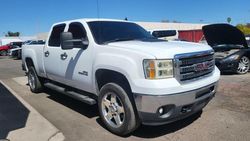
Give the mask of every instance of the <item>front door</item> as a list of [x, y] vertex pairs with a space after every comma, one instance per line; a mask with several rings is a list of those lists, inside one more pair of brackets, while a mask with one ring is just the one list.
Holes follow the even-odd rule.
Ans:
[[[61, 60], [60, 67], [61, 65], [61, 70], [62, 74], [60, 74], [66, 84], [75, 88], [81, 89], [90, 92], [92, 91], [92, 61], [92, 49], [91, 44], [84, 46], [83, 45], [76, 42], [75, 44], [74, 42], [74, 48], [70, 50], [63, 50], [62, 55], [66, 56], [64, 60]], [[81, 39], [82, 41], [87, 40], [88, 40], [88, 37], [85, 29], [81, 22], [73, 22], [69, 24], [68, 28], [68, 32], [71, 32], [73, 36], [73, 39]]]

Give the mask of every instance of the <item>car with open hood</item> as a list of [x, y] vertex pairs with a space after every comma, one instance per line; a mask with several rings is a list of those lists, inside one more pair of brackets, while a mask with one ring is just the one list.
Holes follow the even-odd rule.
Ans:
[[248, 72], [250, 67], [250, 49], [248, 45], [245, 37], [243, 33], [237, 28], [231, 25], [227, 24], [213, 24], [211, 25], [207, 25], [202, 28], [203, 32], [208, 44], [214, 49], [215, 53], [215, 62], [217, 67], [223, 72], [232, 72], [240, 74], [244, 74]]

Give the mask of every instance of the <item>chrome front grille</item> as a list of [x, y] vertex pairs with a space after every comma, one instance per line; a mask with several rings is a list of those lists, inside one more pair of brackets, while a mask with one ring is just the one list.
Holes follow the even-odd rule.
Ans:
[[213, 56], [214, 52], [212, 50], [210, 51], [200, 52], [184, 54], [180, 54], [175, 56], [175, 74], [178, 80], [181, 81], [195, 80], [206, 76], [210, 74], [211, 74], [214, 69], [215, 65], [214, 57]]

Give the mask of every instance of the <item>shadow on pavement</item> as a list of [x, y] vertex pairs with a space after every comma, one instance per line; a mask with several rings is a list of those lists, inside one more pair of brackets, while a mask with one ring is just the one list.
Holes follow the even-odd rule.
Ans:
[[53, 90], [47, 89], [46, 88], [44, 92], [49, 95], [48, 98], [67, 107], [85, 116], [89, 118], [91, 118], [95, 117], [99, 115], [98, 113], [98, 109], [97, 105], [92, 105], [92, 106], [79, 101], [74, 99], [70, 97], [57, 92]]
[[237, 73], [229, 72], [221, 72], [221, 75], [226, 75], [224, 76], [229, 75], [239, 75]]
[[0, 83], [0, 140], [3, 139], [5, 139], [9, 133], [10, 132], [14, 130], [19, 129], [25, 127], [28, 117], [30, 111], [11, 93]]
[[186, 118], [169, 124], [158, 126], [149, 126], [143, 125], [136, 130], [132, 135], [135, 136], [143, 138], [153, 138], [165, 135], [171, 133], [172, 133], [181, 129], [184, 128], [192, 123], [200, 117], [202, 113], [202, 111], [199, 111], [199, 112]]
[[[202, 113], [202, 111], [200, 111], [196, 113], [195, 114], [190, 116], [186, 118], [172, 123], [159, 126], [150, 126], [142, 125], [130, 135], [124, 136], [122, 137], [128, 138], [126, 137], [134, 136], [142, 138], [154, 138], [166, 135], [167, 134], [172, 133], [181, 129], [184, 128], [192, 123], [200, 117]], [[108, 130], [105, 126], [100, 117], [96, 119], [96, 122], [105, 129]]]

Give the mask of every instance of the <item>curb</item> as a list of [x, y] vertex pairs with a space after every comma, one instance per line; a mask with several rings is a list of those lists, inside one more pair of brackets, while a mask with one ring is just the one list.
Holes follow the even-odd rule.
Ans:
[[30, 113], [34, 113], [35, 114], [41, 118], [43, 120], [50, 126], [56, 130], [56, 132], [49, 137], [48, 138], [47, 140], [50, 141], [64, 141], [65, 138], [62, 132], [58, 129], [44, 117], [29, 104], [20, 96], [6, 84], [1, 80], [0, 79], [0, 83], [9, 91], [25, 106], [30, 112]]

